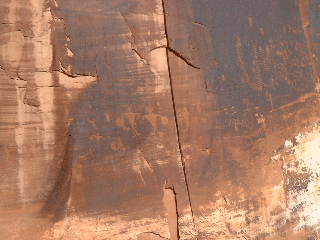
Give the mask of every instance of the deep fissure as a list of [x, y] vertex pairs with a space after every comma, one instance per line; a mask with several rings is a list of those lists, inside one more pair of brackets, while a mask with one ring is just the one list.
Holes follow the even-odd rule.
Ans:
[[[189, 203], [192, 216], [192, 220], [194, 223], [193, 215], [193, 211], [191, 202], [189, 189], [185, 168], [185, 163], [183, 157], [182, 147], [181, 145], [180, 138], [179, 125], [177, 119], [177, 112], [176, 105], [173, 88], [173, 83], [171, 73], [170, 65], [169, 52], [173, 52], [176, 55], [169, 46], [169, 39], [167, 30], [166, 15], [165, 5], [164, 0], [162, 0], [162, 6], [164, 21], [164, 27], [165, 35], [167, 43], [166, 50], [166, 56], [168, 71], [170, 86], [171, 95], [173, 108], [174, 118], [175, 122], [176, 132], [178, 142], [178, 146], [180, 154], [180, 158], [184, 177], [184, 181], [185, 181], [188, 198]], [[177, 56], [181, 58], [180, 54]], [[185, 62], [189, 65], [186, 61]]]

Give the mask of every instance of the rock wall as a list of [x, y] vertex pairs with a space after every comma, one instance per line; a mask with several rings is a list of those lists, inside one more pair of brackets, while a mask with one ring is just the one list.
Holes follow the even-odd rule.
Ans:
[[320, 138], [319, 76], [320, 0], [275, 0], [271, 1], [237, 0], [184, 0], [115, 0], [111, 1], [95, 0], [1, 0], [0, 5], [0, 123], [0, 222], [0, 239], [136, 239], [140, 240], [175, 239], [274, 239], [299, 239], [311, 240], [320, 238], [319, 156]]

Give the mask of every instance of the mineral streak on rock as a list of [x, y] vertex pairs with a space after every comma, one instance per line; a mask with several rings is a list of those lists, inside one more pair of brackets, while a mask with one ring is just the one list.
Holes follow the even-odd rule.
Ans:
[[115, 0], [111, 1], [95, 0], [2, 0], [0, 4], [0, 180], [0, 239], [136, 239], [140, 240], [181, 239], [207, 240], [212, 239], [319, 239], [319, 131], [319, 82], [320, 0], [282, 0], [266, 1], [244, 0], [184, 0]]

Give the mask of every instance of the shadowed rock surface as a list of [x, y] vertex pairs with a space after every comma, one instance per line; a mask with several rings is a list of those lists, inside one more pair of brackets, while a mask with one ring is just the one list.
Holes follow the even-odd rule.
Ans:
[[319, 0], [279, 0], [267, 1], [245, 0], [169, 0], [90, 0], [5, 0], [0, 2], [0, 134], [0, 239], [135, 239], [142, 240], [165, 239], [275, 239], [319, 239], [320, 206], [319, 187], [320, 110], [319, 101]]

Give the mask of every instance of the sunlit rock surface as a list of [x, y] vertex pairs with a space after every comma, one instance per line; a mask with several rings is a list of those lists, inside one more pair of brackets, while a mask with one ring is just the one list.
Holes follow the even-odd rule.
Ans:
[[267, 1], [245, 0], [184, 0], [116, 0], [112, 1], [94, 0], [1, 0], [0, 5], [0, 187], [0, 239], [128, 239], [147, 240], [176, 239], [221, 240], [233, 239], [314, 240], [320, 238], [320, 129], [319, 84], [320, 0], [281, 0]]

